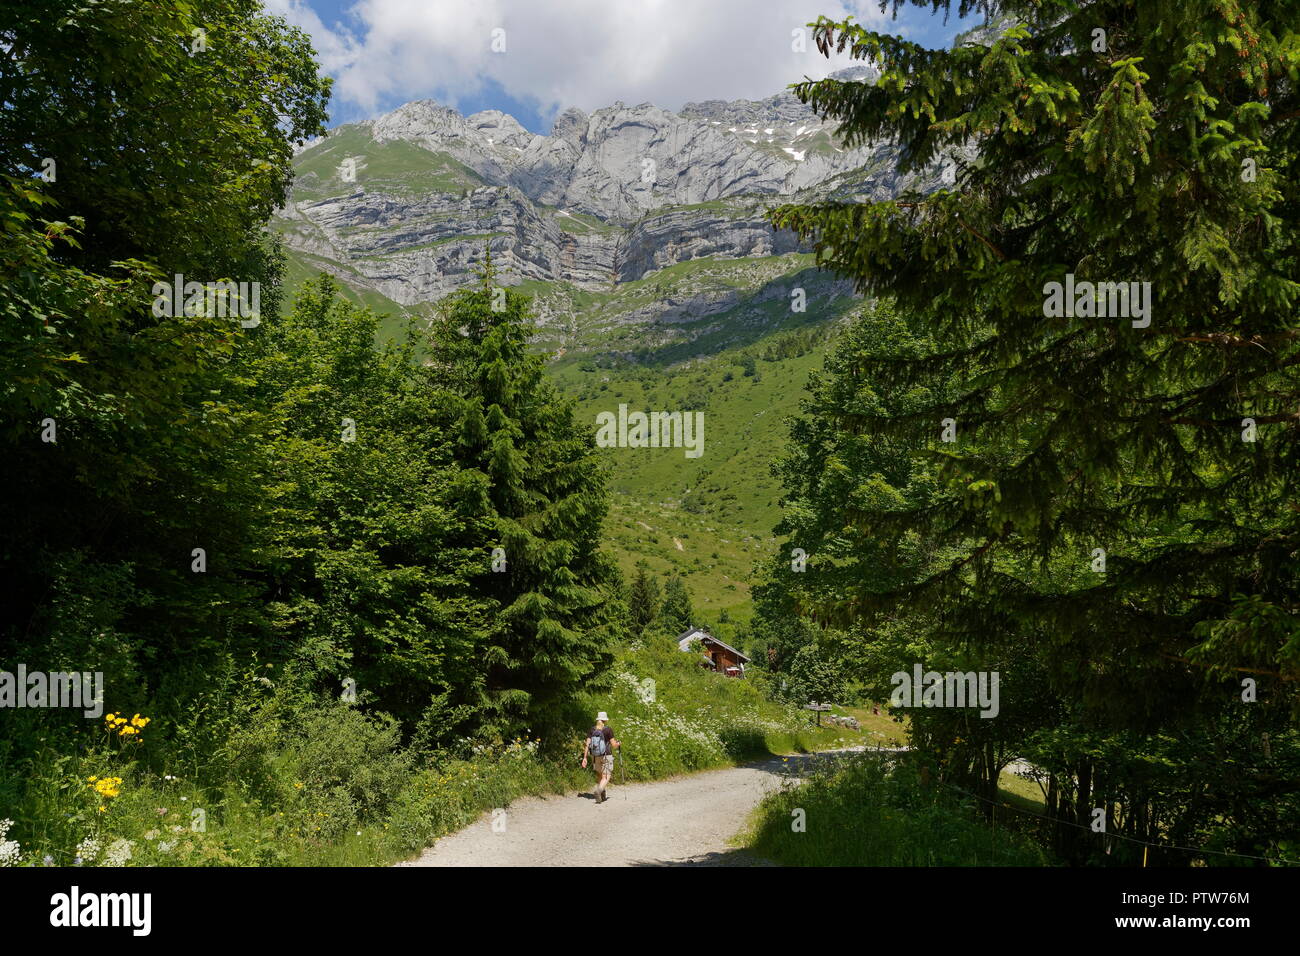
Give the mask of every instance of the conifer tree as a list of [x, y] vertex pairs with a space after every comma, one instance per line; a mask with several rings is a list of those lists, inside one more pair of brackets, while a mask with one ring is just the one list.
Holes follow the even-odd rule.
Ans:
[[[886, 537], [918, 533], [931, 549], [927, 571], [910, 590], [910, 599], [962, 601], [953, 633], [988, 634], [1007, 617], [1031, 618], [1091, 656], [1123, 656], [1130, 665], [1107, 681], [1148, 679], [1206, 668], [1288, 684], [1300, 671], [1300, 512], [1291, 506], [1300, 473], [1300, 398], [1296, 214], [1297, 98], [1296, 4], [1108, 0], [1090, 4], [1011, 2], [1000, 5], [1009, 28], [989, 41], [936, 51], [847, 22], [818, 21], [817, 44], [878, 61], [883, 72], [875, 84], [830, 79], [794, 88], [851, 143], [893, 135], [902, 143], [905, 169], [921, 168], [947, 150], [974, 143], [953, 187], [879, 202], [782, 207], [772, 220], [815, 240], [820, 263], [854, 278], [862, 292], [891, 297], [914, 318], [922, 341], [861, 359], [846, 375], [908, 399], [891, 410], [855, 403], [837, 412], [840, 426], [902, 444], [929, 467], [933, 492], [905, 503], [882, 501], [856, 510], [849, 525]], [[1073, 316], [1053, 313], [1048, 287], [1075, 282], [1150, 283], [1149, 315], [1094, 315], [1103, 299], [1079, 293]], [[870, 596], [846, 591], [836, 599], [839, 613]]]
[[659, 615], [665, 629], [674, 634], [680, 633], [692, 626], [694, 613], [689, 594], [684, 580], [680, 574], [673, 574], [668, 577], [664, 588], [663, 600]]
[[637, 563], [637, 572], [630, 585], [628, 597], [629, 618], [634, 631], [639, 634], [658, 616], [660, 607], [660, 591], [658, 583], [649, 573], [643, 560]]
[[442, 381], [459, 463], [478, 475], [484, 505], [495, 528], [495, 540], [482, 542], [482, 587], [499, 605], [484, 652], [488, 701], [501, 732], [539, 727], [556, 718], [575, 690], [605, 668], [619, 618], [616, 565], [599, 550], [600, 528], [608, 507], [604, 474], [590, 432], [577, 424], [570, 402], [562, 400], [545, 376], [541, 359], [527, 348], [532, 329], [526, 297], [497, 285], [489, 255], [479, 287], [458, 292], [445, 300], [434, 331], [432, 375]]
[[[878, 81], [805, 81], [793, 89], [852, 144], [889, 138], [900, 143], [904, 171], [955, 163], [951, 186], [877, 202], [838, 201], [776, 209], [771, 220], [813, 242], [820, 262], [889, 304], [843, 340], [814, 386], [782, 470], [788, 490], [784, 532], [810, 555], [806, 575], [773, 564], [791, 607], [855, 633], [861, 660], [885, 654], [1014, 667], [1046, 684], [1049, 700], [1022, 695], [1039, 723], [1015, 741], [1053, 771], [1052, 813], [1071, 824], [1105, 799], [1124, 806], [1124, 824], [1150, 837], [1200, 827], [1247, 850], [1243, 821], [1269, 806], [1266, 836], [1297, 824], [1295, 803], [1273, 784], [1297, 748], [1284, 723], [1300, 674], [1300, 474], [1300, 336], [1293, 316], [1300, 291], [1296, 215], [1300, 4], [1201, 0], [1106, 0], [1085, 4], [1008, 0], [996, 25], [945, 51], [824, 18], [815, 25], [816, 45], [877, 63]], [[1291, 744], [1242, 756], [1243, 789], [1209, 815], [1197, 789], [1212, 754], [1268, 727]], [[1242, 702], [1245, 678], [1258, 682], [1256, 705]], [[1174, 747], [1174, 729], [1197, 745]], [[947, 765], [977, 763], [972, 751]]]

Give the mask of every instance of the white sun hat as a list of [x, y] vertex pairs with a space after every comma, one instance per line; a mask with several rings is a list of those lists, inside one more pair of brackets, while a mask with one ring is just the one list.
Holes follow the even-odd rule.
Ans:
[[606, 712], [602, 711], [597, 714], [596, 719], [599, 722], [608, 722], [609, 719]]

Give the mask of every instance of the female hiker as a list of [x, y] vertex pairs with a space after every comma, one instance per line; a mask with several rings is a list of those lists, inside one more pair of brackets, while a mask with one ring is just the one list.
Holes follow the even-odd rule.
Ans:
[[611, 778], [614, 764], [614, 751], [621, 745], [613, 735], [612, 729], [607, 726], [609, 716], [603, 711], [598, 713], [595, 726], [590, 729], [585, 742], [581, 766], [586, 768], [589, 756], [592, 760], [592, 767], [597, 777], [595, 796], [596, 802], [600, 803], [607, 799], [606, 790]]

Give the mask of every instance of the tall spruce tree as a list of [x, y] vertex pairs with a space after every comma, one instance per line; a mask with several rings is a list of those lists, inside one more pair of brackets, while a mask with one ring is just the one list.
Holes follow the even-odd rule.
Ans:
[[665, 583], [662, 605], [659, 612], [659, 618], [665, 629], [674, 634], [682, 633], [693, 624], [694, 613], [688, 590], [684, 578], [679, 574], [671, 574]]
[[657, 580], [651, 576], [644, 561], [638, 561], [637, 571], [628, 589], [628, 609], [630, 623], [635, 632], [639, 634], [659, 615], [661, 599], [660, 590]]
[[497, 285], [489, 254], [480, 285], [444, 299], [433, 333], [433, 373], [442, 383], [460, 465], [481, 475], [483, 505], [490, 514], [496, 537], [482, 541], [481, 589], [499, 605], [484, 651], [487, 699], [500, 732], [543, 727], [560, 720], [576, 689], [605, 670], [621, 617], [617, 596], [618, 568], [599, 548], [600, 530], [607, 508], [605, 472], [596, 454], [591, 432], [577, 424], [570, 402], [562, 400], [545, 376], [542, 360], [527, 347], [532, 330], [527, 297]]
[[[948, 50], [933, 50], [847, 22], [817, 21], [816, 44], [877, 63], [877, 82], [805, 81], [793, 89], [850, 142], [897, 139], [905, 171], [955, 161], [953, 186], [879, 202], [835, 202], [775, 209], [771, 221], [815, 242], [819, 262], [892, 304], [839, 349], [814, 391], [783, 470], [789, 491], [784, 530], [811, 554], [807, 576], [776, 571], [793, 604], [822, 621], [856, 628], [864, 655], [895, 645], [894, 665], [919, 653], [1041, 676], [1054, 700], [1021, 695], [1040, 727], [1015, 741], [1053, 771], [1050, 808], [1065, 823], [1079, 823], [1098, 805], [1148, 839], [1189, 832], [1241, 851], [1267, 845], [1300, 822], [1278, 770], [1295, 765], [1296, 735], [1284, 723], [1300, 671], [1300, 510], [1294, 506], [1300, 469], [1300, 335], [1293, 316], [1297, 298], [1297, 138], [1300, 4], [1211, 0], [1104, 0], [1089, 2], [1002, 2], [999, 28]], [[1205, 768], [1241, 750], [1243, 786], [1225, 802], [1203, 793]], [[950, 727], [944, 756], [960, 765], [975, 766], [972, 742]], [[1288, 743], [1263, 749], [1245, 742], [1270, 729]], [[1243, 703], [1243, 680], [1257, 682], [1258, 703]]]

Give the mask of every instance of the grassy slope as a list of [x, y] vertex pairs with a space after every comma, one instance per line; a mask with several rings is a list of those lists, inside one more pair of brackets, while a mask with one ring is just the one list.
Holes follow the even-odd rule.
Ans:
[[746, 377], [728, 354], [684, 368], [666, 370], [657, 381], [613, 371], [582, 372], [575, 369], [559, 377], [563, 386], [577, 397], [577, 417], [595, 427], [596, 415], [626, 403], [630, 410], [677, 410], [702, 397], [705, 421], [703, 455], [686, 459], [683, 449], [610, 448], [603, 451], [611, 466], [613, 499], [605, 540], [627, 573], [643, 558], [654, 572], [678, 571], [685, 575], [694, 605], [710, 621], [718, 610], [727, 609], [734, 621], [748, 617], [750, 574], [777, 546], [771, 531], [779, 516], [779, 489], [769, 464], [785, 444], [785, 418], [796, 413], [804, 381], [821, 358], [815, 353], [775, 362], [756, 361], [757, 377]]
[[[308, 201], [347, 195], [360, 188], [399, 195], [419, 195], [431, 193], [456, 193], [485, 184], [474, 172], [447, 154], [431, 151], [405, 141], [374, 142], [365, 126], [353, 124], [340, 127], [325, 138], [302, 152], [294, 159], [298, 176], [294, 186], [294, 199]], [[350, 181], [344, 179], [341, 169], [348, 158], [354, 161], [355, 177]]]
[[[409, 310], [376, 291], [364, 287], [358, 282], [340, 281], [340, 293], [350, 301], [370, 309], [380, 318], [376, 339], [380, 342], [390, 339], [399, 339], [404, 336]], [[305, 282], [318, 276], [323, 272], [334, 274], [333, 269], [325, 266], [338, 267], [335, 263], [326, 263], [310, 253], [286, 248], [286, 268], [284, 281], [288, 300], [292, 301], [294, 294]]]
[[[704, 259], [681, 263], [609, 290], [581, 290], [565, 284], [524, 283], [523, 290], [534, 295], [538, 313], [572, 317], [567, 325], [553, 320], [541, 329], [539, 345], [551, 353], [550, 374], [560, 388], [575, 400], [578, 418], [595, 426], [596, 416], [627, 403], [629, 411], [704, 411], [704, 454], [688, 459], [682, 449], [607, 449], [613, 502], [605, 539], [626, 573], [644, 558], [654, 572], [678, 571], [686, 575], [694, 606], [708, 624], [724, 609], [734, 621], [748, 618], [750, 572], [777, 546], [772, 530], [779, 517], [779, 487], [770, 467], [786, 442], [786, 418], [797, 413], [809, 373], [821, 365], [822, 348], [772, 362], [758, 357], [775, 338], [797, 330], [823, 329], [858, 303], [831, 287], [830, 277], [812, 268], [810, 256], [797, 255], [738, 261]], [[725, 298], [721, 312], [679, 322], [628, 326], [615, 318], [659, 301], [674, 302], [693, 296]], [[807, 291], [807, 312], [792, 312], [789, 292], [796, 287]], [[756, 375], [746, 376], [740, 363], [746, 354], [755, 358]]]
[[[821, 363], [816, 353], [776, 362], [756, 361], [756, 376], [746, 377], [730, 353], [686, 367], [670, 368], [652, 377], [601, 370], [556, 376], [576, 398], [579, 419], [594, 424], [599, 412], [616, 412], [622, 403], [631, 411], [700, 409], [704, 412], [704, 442], [701, 457], [688, 459], [683, 448], [618, 448], [605, 450], [613, 469], [613, 491], [662, 508], [708, 517], [721, 534], [734, 530], [765, 541], [779, 516], [777, 480], [770, 474], [770, 464], [784, 446], [785, 418], [796, 413], [809, 372]], [[698, 551], [684, 560], [701, 557]]]

